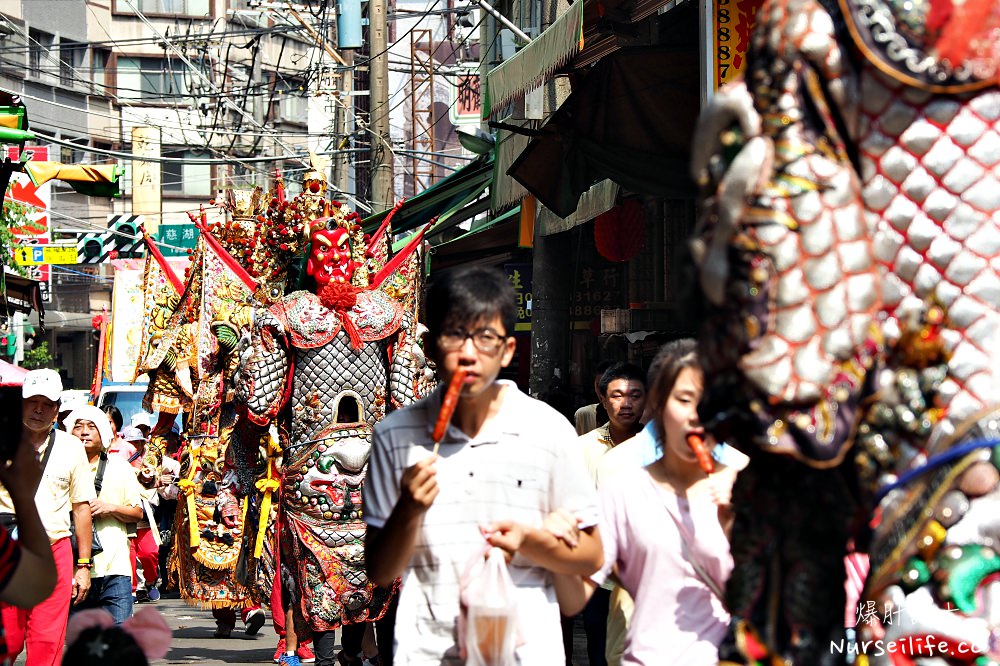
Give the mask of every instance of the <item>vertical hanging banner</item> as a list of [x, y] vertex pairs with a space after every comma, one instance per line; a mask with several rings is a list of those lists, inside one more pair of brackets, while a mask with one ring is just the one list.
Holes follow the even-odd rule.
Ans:
[[714, 43], [713, 56], [715, 89], [739, 77], [746, 68], [746, 55], [749, 49], [752, 33], [756, 23], [756, 15], [764, 0], [711, 0], [712, 31]]
[[108, 366], [110, 381], [132, 382], [138, 360], [144, 313], [143, 284], [143, 266], [141, 262], [131, 261], [115, 266], [112, 311], [113, 324], [110, 329], [110, 350]]
[[159, 161], [143, 161], [143, 157], [159, 158], [161, 154], [161, 136], [159, 127], [137, 126], [132, 129], [132, 153], [137, 158], [132, 161], [132, 214], [145, 216], [145, 229], [154, 236], [161, 220], [161, 166]]

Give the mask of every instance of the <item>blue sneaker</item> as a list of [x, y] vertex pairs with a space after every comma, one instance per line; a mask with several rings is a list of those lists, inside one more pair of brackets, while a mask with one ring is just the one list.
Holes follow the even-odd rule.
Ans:
[[155, 602], [159, 601], [161, 597], [160, 593], [156, 587], [150, 587], [147, 593], [147, 597], [149, 602]]
[[302, 666], [298, 655], [292, 654], [293, 655], [286, 654], [282, 654], [279, 660], [279, 666]]

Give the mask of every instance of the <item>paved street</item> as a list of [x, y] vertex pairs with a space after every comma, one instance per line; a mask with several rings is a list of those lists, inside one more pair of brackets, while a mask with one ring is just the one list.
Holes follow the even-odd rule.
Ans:
[[237, 628], [229, 639], [217, 639], [213, 637], [215, 623], [210, 610], [189, 606], [172, 594], [154, 604], [137, 605], [137, 610], [152, 605], [164, 615], [173, 630], [173, 645], [165, 661], [155, 663], [178, 664], [228, 664], [236, 666], [270, 663], [278, 641], [269, 619], [255, 637], [247, 636], [242, 630], [242, 623], [237, 622]]
[[[275, 650], [277, 638], [270, 623], [270, 617], [256, 637], [245, 636], [240, 622], [229, 639], [217, 639], [212, 636], [216, 627], [210, 610], [188, 606], [174, 594], [154, 604], [137, 606], [138, 610], [152, 605], [162, 613], [173, 630], [173, 645], [166, 659], [154, 663], [159, 664], [202, 664], [206, 665], [225, 664], [232, 666], [248, 666], [252, 664], [270, 664]], [[582, 623], [577, 619], [574, 635], [574, 662], [576, 666], [588, 666], [585, 640], [582, 630]], [[23, 653], [16, 664], [25, 664]]]

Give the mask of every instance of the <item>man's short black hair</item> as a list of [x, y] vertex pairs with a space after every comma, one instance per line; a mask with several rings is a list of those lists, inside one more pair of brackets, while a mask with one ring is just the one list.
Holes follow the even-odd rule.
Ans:
[[116, 433], [122, 429], [124, 422], [123, 416], [120, 410], [114, 405], [108, 405], [103, 408], [103, 410], [111, 419], [115, 426]]
[[607, 396], [607, 389], [611, 382], [621, 379], [640, 382], [645, 389], [646, 381], [646, 373], [640, 368], [633, 364], [625, 362], [618, 362], [607, 369], [601, 377], [598, 386], [601, 395]]
[[609, 360], [606, 359], [601, 361], [595, 366], [594, 371], [595, 382], [599, 382], [600, 379], [606, 371], [617, 363], [617, 361]]
[[500, 318], [504, 330], [496, 332], [506, 336], [513, 335], [517, 315], [514, 290], [506, 275], [497, 269], [476, 266], [449, 271], [434, 280], [429, 289], [426, 302], [426, 323], [432, 340], [443, 331], [452, 328], [463, 328], [469, 331], [482, 325], [496, 317]]

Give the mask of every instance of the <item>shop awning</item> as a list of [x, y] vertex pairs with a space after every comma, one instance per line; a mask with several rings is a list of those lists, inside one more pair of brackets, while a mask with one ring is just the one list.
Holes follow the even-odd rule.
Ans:
[[24, 377], [28, 370], [4, 361], [0, 361], [0, 385], [7, 386], [14, 386], [23, 384]]
[[[697, 9], [697, 3], [693, 3], [688, 0], [586, 0], [584, 10], [584, 48], [575, 56], [570, 64], [571, 69], [581, 69], [620, 49], [638, 45], [642, 40], [646, 38], [642, 30], [636, 30], [636, 26], [647, 18], [658, 12], [673, 11], [683, 5], [690, 5], [692, 9]], [[668, 43], [675, 43], [671, 38]]]
[[569, 230], [578, 225], [583, 224], [609, 210], [615, 206], [619, 189], [618, 184], [610, 180], [603, 180], [584, 192], [575, 211], [565, 218], [561, 218], [544, 206], [539, 207], [537, 219], [539, 234], [545, 236]]
[[[529, 192], [519, 183], [507, 174], [508, 170], [528, 145], [530, 136], [506, 129], [499, 129], [496, 134], [494, 173], [493, 182], [491, 188], [491, 210], [499, 211], [519, 203]], [[516, 125], [527, 124], [528, 121], [517, 121], [507, 120], [507, 124]]]
[[[480, 157], [422, 192], [406, 200], [392, 219], [392, 233], [396, 234], [420, 228], [435, 217], [439, 217], [439, 225], [451, 219], [466, 206], [481, 197], [493, 178], [493, 153]], [[390, 211], [386, 210], [369, 216], [362, 221], [363, 228], [369, 233], [377, 230]]]
[[5, 311], [19, 311], [27, 314], [34, 310], [38, 312], [40, 317], [44, 317], [44, 309], [41, 297], [40, 282], [10, 274], [3, 275], [4, 288], [0, 296]]
[[544, 82], [568, 62], [584, 47], [583, 32], [584, 0], [576, 0], [570, 7], [536, 38], [512, 57], [487, 73], [482, 104], [482, 118], [488, 118], [514, 99], [521, 97]]
[[520, 219], [521, 207], [517, 207], [498, 215], [488, 217], [473, 224], [469, 230], [462, 234], [449, 240], [439, 243], [432, 243], [440, 248], [468, 238], [476, 234], [493, 228], [503, 223]]
[[541, 130], [507, 172], [538, 198], [540, 202], [560, 217], [567, 217], [577, 209], [581, 195], [602, 179], [610, 179], [632, 192], [667, 197], [684, 197], [693, 195], [694, 187], [687, 171], [691, 141], [700, 104], [699, 55], [696, 50], [677, 50], [668, 46], [622, 50], [600, 61]]

